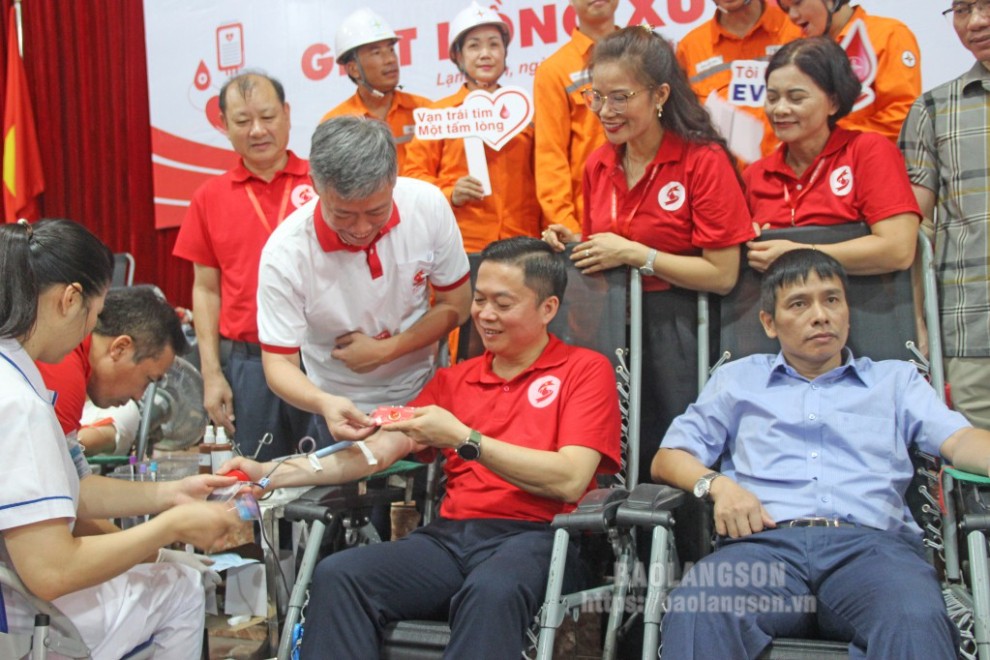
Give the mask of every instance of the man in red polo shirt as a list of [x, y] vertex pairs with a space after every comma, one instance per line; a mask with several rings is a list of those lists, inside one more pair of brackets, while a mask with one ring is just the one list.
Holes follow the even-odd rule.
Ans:
[[[294, 452], [294, 442], [306, 434], [310, 416], [284, 403], [268, 389], [262, 366], [258, 336], [256, 295], [260, 254], [270, 234], [285, 217], [314, 197], [307, 163], [288, 150], [291, 111], [280, 82], [261, 73], [245, 73], [228, 80], [220, 90], [220, 120], [234, 149], [242, 158], [234, 169], [205, 183], [195, 194], [176, 241], [173, 255], [194, 262], [193, 312], [204, 384], [204, 403], [212, 421], [234, 435], [241, 451], [250, 455], [265, 432], [272, 432], [275, 441], [260, 451], [264, 459]], [[230, 347], [230, 357], [221, 367], [221, 340]]]
[[255, 481], [271, 473], [270, 487], [346, 482], [384, 467], [414, 451], [428, 461], [437, 450], [445, 455], [446, 493], [438, 519], [395, 542], [367, 545], [331, 555], [318, 564], [310, 589], [309, 620], [302, 642], [302, 660], [326, 657], [326, 649], [333, 648], [335, 658], [378, 658], [381, 633], [390, 621], [450, 615], [452, 635], [444, 657], [487, 659], [518, 657], [524, 646], [525, 633], [542, 600], [548, 573], [554, 532], [549, 524], [556, 514], [573, 510], [577, 501], [595, 485], [595, 475], [615, 473], [620, 463], [620, 418], [614, 376], [608, 359], [594, 351], [567, 345], [548, 332], [567, 284], [566, 266], [548, 244], [526, 236], [495, 241], [483, 251], [470, 312], [486, 349], [485, 354], [440, 371], [408, 405], [416, 407], [412, 419], [391, 423], [365, 442], [379, 463], [371, 467], [356, 445], [322, 459], [320, 472], [305, 457], [286, 460], [278, 470], [238, 457], [227, 466], [241, 468]]

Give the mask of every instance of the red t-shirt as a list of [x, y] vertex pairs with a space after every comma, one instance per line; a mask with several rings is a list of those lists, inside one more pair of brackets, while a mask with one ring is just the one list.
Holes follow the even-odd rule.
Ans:
[[92, 369], [89, 360], [89, 356], [92, 340], [91, 334], [60, 362], [56, 364], [36, 362], [47, 388], [56, 392], [55, 411], [65, 435], [79, 430], [82, 415], [87, 396], [86, 388]]
[[[620, 465], [620, 420], [616, 382], [611, 365], [605, 357], [592, 350], [570, 346], [551, 336], [549, 343], [535, 363], [510, 381], [505, 381], [491, 371], [492, 354], [488, 353], [439, 371], [409, 405], [420, 406], [435, 404], [449, 411], [465, 424], [487, 436], [505, 442], [538, 450], [553, 451], [568, 445], [584, 446], [598, 451], [602, 457], [598, 473], [615, 473]], [[464, 461], [452, 450], [444, 450], [446, 457], [447, 492], [441, 508], [441, 516], [451, 519], [497, 518], [549, 522], [556, 514], [573, 510], [575, 505], [528, 493], [509, 483], [476, 461]], [[588, 491], [596, 486], [593, 478], [588, 485]]]
[[195, 193], [181, 227], [173, 251], [174, 255], [201, 265], [219, 269], [221, 278], [220, 335], [240, 341], [258, 343], [257, 316], [257, 301], [258, 271], [261, 251], [274, 228], [291, 213], [315, 196], [309, 177], [308, 163], [289, 152], [287, 166], [268, 183], [251, 174], [242, 163], [229, 172], [207, 181]]
[[[596, 233], [611, 232], [666, 253], [697, 256], [704, 249], [720, 249], [740, 244], [754, 237], [751, 220], [736, 173], [726, 153], [716, 145], [691, 143], [667, 130], [655, 157], [641, 179], [629, 190], [621, 164], [621, 153], [617, 147], [607, 143], [592, 153], [586, 164], [583, 185], [585, 200], [582, 232], [585, 239]], [[656, 277], [644, 278], [643, 289], [650, 291], [670, 289], [670, 284]]]
[[785, 160], [788, 145], [783, 145], [773, 153], [748, 167], [743, 174], [749, 207], [754, 221], [762, 226], [768, 222], [772, 228], [809, 225], [831, 225], [862, 221], [872, 224], [902, 213], [914, 213], [920, 217], [920, 211], [913, 193], [901, 152], [886, 138], [876, 133], [852, 131], [836, 127], [820, 155], [810, 164], [801, 177], [797, 177]]

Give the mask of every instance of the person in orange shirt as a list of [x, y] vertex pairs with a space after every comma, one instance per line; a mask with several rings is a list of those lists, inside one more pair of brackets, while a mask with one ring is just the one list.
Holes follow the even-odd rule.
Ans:
[[717, 10], [711, 19], [690, 31], [677, 45], [676, 56], [700, 102], [704, 105], [711, 94], [728, 103], [734, 111], [740, 111], [757, 119], [762, 126], [761, 140], [731, 134], [728, 126], [719, 126], [735, 156], [742, 162], [751, 162], [772, 152], [778, 142], [763, 110], [765, 91], [763, 72], [769, 59], [781, 46], [801, 36], [801, 32], [776, 5], [765, 0], [714, 0]]
[[390, 126], [397, 147], [399, 174], [404, 175], [405, 146], [412, 138], [414, 131], [413, 109], [431, 104], [429, 99], [401, 91], [399, 87], [400, 67], [395, 48], [399, 36], [376, 12], [363, 8], [348, 15], [340, 25], [335, 36], [335, 47], [338, 62], [346, 67], [347, 74], [357, 86], [356, 93], [321, 117], [321, 122], [333, 117], [351, 115], [377, 118]]
[[[440, 187], [452, 205], [468, 253], [479, 252], [495, 240], [516, 236], [539, 236], [543, 226], [541, 210], [536, 197], [534, 162], [534, 129], [531, 124], [497, 150], [484, 145], [492, 193], [486, 196], [481, 181], [469, 174], [463, 139], [422, 140], [415, 137], [407, 148], [406, 176], [423, 179]], [[495, 11], [473, 3], [457, 14], [450, 27], [450, 58], [464, 75], [465, 83], [458, 92], [433, 104], [433, 109], [460, 106], [471, 90], [495, 91], [506, 68], [506, 53], [510, 38], [509, 27]]]
[[896, 142], [902, 124], [913, 102], [922, 93], [921, 80], [920, 51], [915, 37], [908, 27], [896, 19], [869, 15], [859, 6], [851, 6], [848, 0], [779, 0], [779, 4], [795, 25], [803, 31], [803, 36], [828, 36], [843, 46], [864, 89], [849, 115], [838, 124], [841, 128], [877, 132]]
[[582, 183], [584, 166], [587, 156], [606, 141], [596, 114], [590, 111], [583, 99], [582, 92], [591, 83], [586, 68], [586, 60], [595, 42], [617, 29], [613, 18], [619, 0], [570, 0], [578, 18], [578, 25], [571, 35], [571, 39], [539, 65], [534, 76], [536, 189], [540, 205], [548, 223], [562, 224], [575, 232], [580, 231], [583, 208]]

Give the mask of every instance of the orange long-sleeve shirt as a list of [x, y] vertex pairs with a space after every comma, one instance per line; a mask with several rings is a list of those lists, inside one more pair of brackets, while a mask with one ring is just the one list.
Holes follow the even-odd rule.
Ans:
[[[424, 97], [400, 91], [395, 89], [392, 104], [386, 115], [385, 121], [390, 127], [396, 143], [399, 172], [401, 176], [406, 176], [405, 167], [405, 152], [407, 144], [414, 137], [415, 125], [412, 111], [416, 108], [430, 105], [431, 101]], [[359, 94], [355, 94], [325, 114], [320, 121], [322, 122], [333, 117], [344, 116], [360, 116], [373, 117]]]
[[[678, 44], [676, 54], [678, 61], [687, 74], [691, 85], [702, 105], [713, 91], [729, 103], [728, 94], [732, 77], [732, 63], [741, 60], [755, 60], [768, 61], [781, 46], [802, 36], [801, 30], [774, 4], [765, 3], [765, 9], [759, 20], [744, 37], [738, 37], [725, 30], [717, 20], [718, 12], [713, 18], [689, 32]], [[762, 105], [758, 107], [736, 105], [735, 107], [759, 119], [764, 126], [761, 153], [765, 156], [772, 152], [778, 143]]]
[[[491, 183], [492, 194], [483, 199], [452, 207], [462, 234], [465, 251], [478, 252], [495, 240], [515, 236], [539, 236], [544, 226], [540, 207], [536, 198], [533, 154], [534, 146], [534, 127], [530, 125], [510, 140], [498, 152], [485, 145], [485, 150]], [[423, 140], [415, 137], [408, 145], [406, 153], [406, 175], [428, 181], [440, 187], [449, 202], [456, 182], [469, 174], [463, 139]], [[465, 85], [455, 94], [434, 103], [431, 108], [447, 108], [461, 105], [469, 92]]]
[[877, 59], [877, 72], [872, 86], [876, 100], [839, 121], [837, 125], [848, 129], [878, 132], [896, 142], [902, 124], [912, 104], [922, 94], [920, 50], [914, 35], [904, 23], [892, 18], [869, 15], [857, 5], [851, 18], [838, 37], [840, 44], [857, 20], [863, 21]]
[[590, 80], [586, 68], [586, 59], [595, 42], [575, 28], [570, 40], [539, 65], [534, 76], [536, 191], [546, 222], [563, 224], [575, 232], [580, 232], [583, 207], [582, 182], [585, 162], [590, 154], [606, 141], [598, 117], [585, 105], [581, 91], [590, 86]]

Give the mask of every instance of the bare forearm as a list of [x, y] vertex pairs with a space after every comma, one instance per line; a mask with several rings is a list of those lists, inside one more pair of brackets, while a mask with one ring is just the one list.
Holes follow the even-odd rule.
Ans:
[[335, 397], [331, 394], [323, 391], [312, 382], [303, 372], [298, 363], [299, 355], [287, 356], [265, 352], [262, 356], [263, 367], [268, 385], [275, 394], [291, 405], [307, 412], [323, 415]]
[[409, 438], [401, 434], [379, 432], [364, 442], [377, 460], [377, 464], [369, 464], [364, 454], [358, 447], [354, 446], [320, 459], [321, 471], [315, 471], [308, 457], [298, 457], [284, 461], [279, 465], [273, 461], [263, 465], [264, 473], [271, 473], [269, 488], [278, 488], [317, 485], [329, 485], [351, 482], [368, 476], [386, 468], [418, 448]]
[[390, 355], [390, 361], [429, 345], [433, 344], [445, 337], [454, 329], [466, 320], [467, 314], [450, 303], [437, 303], [424, 315], [405, 331], [393, 337], [395, 346]]
[[958, 432], [958, 437], [948, 458], [954, 467], [973, 474], [986, 475], [990, 474], [990, 433], [976, 428], [967, 428]]
[[77, 434], [79, 443], [84, 447], [87, 454], [92, 455], [104, 452], [112, 452], [116, 446], [116, 428], [114, 424], [105, 424], [100, 426], [84, 427], [80, 428]]
[[29, 589], [41, 598], [52, 600], [66, 594], [99, 584], [119, 575], [149, 556], [162, 546], [178, 540], [164, 514], [146, 523], [118, 533], [75, 538], [70, 535], [64, 521], [52, 520], [4, 532], [4, 537], [16, 570]]
[[869, 235], [834, 244], [820, 244], [815, 247], [839, 261], [850, 275], [872, 275], [904, 270], [910, 267], [914, 258], [915, 240], [894, 242], [874, 235]]
[[712, 470], [687, 452], [679, 449], [665, 449], [661, 448], [655, 456], [651, 465], [651, 475], [654, 481], [665, 483], [691, 492], [696, 481]]
[[[655, 257], [653, 265], [656, 276], [676, 286], [695, 291], [708, 291], [721, 294], [728, 293], [734, 286], [738, 275], [739, 265], [739, 248], [707, 252], [702, 256], [675, 255], [660, 251]], [[623, 260], [630, 267], [638, 268], [644, 265], [649, 253], [650, 246], [634, 242]]]
[[91, 475], [80, 481], [79, 517], [92, 519], [151, 514], [159, 513], [175, 503], [174, 482], [135, 482], [113, 479], [97, 475]]
[[481, 443], [482, 450], [479, 459], [480, 463], [510, 483], [529, 493], [558, 501], [575, 502], [584, 494], [592, 478], [600, 460], [598, 452], [589, 448], [574, 446], [566, 447], [556, 452], [523, 447], [485, 436]]
[[219, 323], [221, 300], [219, 292], [206, 286], [194, 285], [193, 292], [193, 309], [194, 325], [203, 376], [221, 373], [219, 342]]

